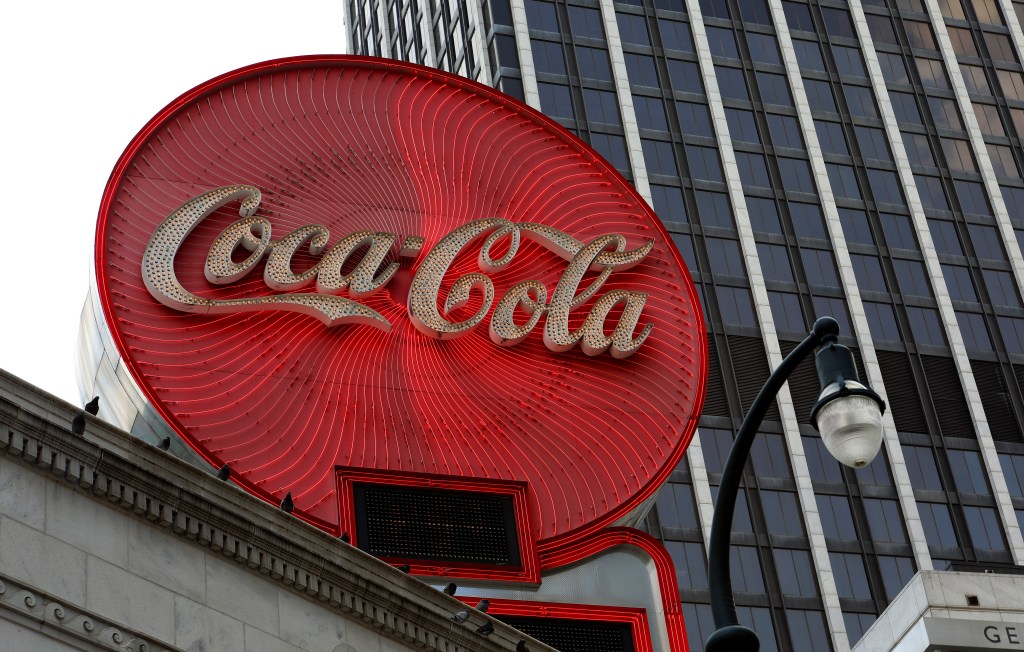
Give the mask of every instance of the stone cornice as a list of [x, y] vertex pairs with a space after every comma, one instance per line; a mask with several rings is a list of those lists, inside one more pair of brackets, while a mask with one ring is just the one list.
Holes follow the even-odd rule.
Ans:
[[134, 652], [183, 652], [178, 648], [169, 646], [153, 638], [43, 592], [0, 574], [0, 612], [5, 612], [4, 617], [13, 617], [38, 630], [59, 638], [72, 638], [92, 644], [95, 648]]
[[97, 419], [89, 418], [83, 438], [71, 434], [69, 426], [78, 409], [0, 369], [0, 452], [69, 486], [132, 513], [197, 544], [232, 559], [244, 567], [347, 616], [364, 621], [383, 634], [412, 646], [444, 652], [489, 652], [515, 649], [517, 642], [526, 637], [533, 652], [556, 651], [494, 620], [494, 634], [486, 639], [473, 631], [483, 622], [483, 615], [472, 616], [467, 623], [453, 626], [449, 615], [465, 607], [461, 602], [442, 593], [314, 527], [185, 462]]

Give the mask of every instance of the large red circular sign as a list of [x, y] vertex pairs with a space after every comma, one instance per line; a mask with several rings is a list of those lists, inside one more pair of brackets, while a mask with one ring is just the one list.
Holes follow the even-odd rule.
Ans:
[[[184, 439], [214, 465], [229, 463], [239, 484], [275, 503], [291, 491], [297, 513], [329, 530], [339, 528], [338, 467], [525, 482], [536, 541], [579, 535], [615, 521], [650, 496], [678, 461], [694, 430], [703, 394], [707, 350], [699, 302], [678, 253], [656, 217], [626, 181], [588, 147], [539, 113], [487, 87], [434, 70], [387, 60], [350, 57], [305, 57], [258, 64], [217, 78], [185, 94], [157, 115], [130, 144], [111, 176], [98, 218], [96, 275], [106, 319], [126, 364], [153, 406]], [[616, 267], [596, 292], [561, 315], [567, 329], [546, 331], [556, 308], [545, 314], [536, 289], [526, 295], [540, 314], [537, 326], [515, 345], [499, 346], [489, 333], [499, 303], [518, 283], [538, 281], [552, 304], [577, 248], [608, 235], [591, 253], [651, 250], [631, 267]], [[377, 274], [394, 262], [398, 268], [375, 293], [358, 292], [355, 284], [321, 288], [315, 271], [335, 245], [357, 242], [337, 273], [349, 275], [371, 241], [358, 232], [395, 235]], [[453, 324], [486, 312], [478, 327], [439, 338], [409, 316], [412, 304]], [[622, 346], [651, 330], [629, 358], [614, 357], [606, 342], [630, 308], [626, 296], [642, 307], [635, 327], [618, 334]], [[457, 230], [484, 218], [492, 221], [444, 267], [436, 262]], [[387, 321], [329, 324], [320, 303], [348, 309], [356, 305]], [[606, 318], [587, 325], [590, 339], [608, 348], [564, 345], [595, 310]], [[311, 225], [295, 255], [275, 260], [287, 235]], [[173, 276], [192, 303], [184, 308], [164, 296]], [[228, 243], [211, 278], [206, 265], [216, 243]], [[242, 209], [255, 221], [223, 240]], [[581, 294], [605, 267], [594, 263], [578, 287]], [[436, 295], [424, 294], [425, 265], [437, 279]], [[513, 325], [522, 325], [531, 315], [513, 300]], [[444, 312], [449, 295], [462, 291], [469, 301]], [[221, 200], [204, 214], [194, 206], [205, 197]], [[295, 283], [271, 283], [268, 265]], [[480, 252], [488, 242], [491, 263], [481, 271]], [[420, 237], [422, 248], [398, 251]]]

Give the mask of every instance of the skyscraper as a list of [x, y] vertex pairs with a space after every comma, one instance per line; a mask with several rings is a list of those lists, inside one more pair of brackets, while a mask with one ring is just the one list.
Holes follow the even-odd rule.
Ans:
[[919, 569], [997, 569], [1024, 565], [1024, 254], [1024, 74], [1024, 3], [1008, 0], [469, 0], [415, 3], [407, 0], [345, 0], [346, 27], [353, 53], [405, 59], [463, 74], [525, 100], [580, 136], [613, 163], [655, 208], [687, 261], [703, 300], [711, 355], [708, 396], [697, 437], [646, 522], [675, 558], [692, 649], [699, 650], [712, 628], [705, 565], [713, 497], [734, 431], [773, 366], [799, 341], [817, 316], [834, 315], [861, 366], [862, 376], [888, 400], [883, 451], [872, 465], [858, 472], [841, 468], [825, 451], [808, 418], [819, 387], [811, 362], [799, 369], [769, 415], [746, 475], [733, 541], [733, 579], [741, 616], [760, 633], [763, 650], [847, 650]]

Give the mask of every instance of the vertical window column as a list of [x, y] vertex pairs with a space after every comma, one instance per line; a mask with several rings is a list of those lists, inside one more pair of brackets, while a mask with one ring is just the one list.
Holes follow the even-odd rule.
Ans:
[[653, 204], [652, 196], [643, 149], [639, 133], [633, 101], [614, 4], [610, 2], [602, 2], [600, 6], [617, 97], [620, 109], [634, 187], [649, 204]]
[[521, 74], [524, 97], [527, 104], [539, 111], [541, 110], [540, 97], [526, 12], [524, 0], [510, 0]]
[[[964, 120], [998, 229], [1009, 257], [1018, 288], [1024, 287], [1024, 258], [1019, 247], [1014, 246], [1017, 241], [983, 136], [968, 93], [964, 78], [956, 58], [949, 34], [936, 0], [925, 0], [932, 26], [939, 42], [939, 49], [950, 75], [955, 96]], [[993, 482], [993, 490], [1015, 563], [1024, 565], [1024, 542], [1006, 483], [973, 372], [958, 327], [952, 329], [957, 323], [946, 294], [952, 320], [947, 326], [964, 389], [976, 425], [977, 437], [985, 464]]]

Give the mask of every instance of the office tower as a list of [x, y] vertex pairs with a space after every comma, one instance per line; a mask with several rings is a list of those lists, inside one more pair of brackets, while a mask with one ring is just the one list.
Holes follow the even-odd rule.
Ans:
[[919, 569], [1011, 570], [1024, 564], [1024, 303], [1024, 260], [1019, 242], [1024, 236], [1024, 75], [1024, 3], [1007, 0], [562, 0], [345, 1], [346, 26], [352, 53], [400, 58], [462, 74], [512, 94], [557, 120], [604, 155], [650, 202], [675, 238], [703, 297], [711, 355], [708, 396], [698, 434], [646, 523], [664, 541], [676, 563], [692, 649], [699, 650], [712, 627], [704, 567], [713, 496], [734, 431], [770, 370], [800, 340], [816, 316], [834, 315], [860, 364], [862, 376], [888, 400], [883, 449], [875, 463], [859, 472], [840, 468], [825, 451], [808, 418], [819, 387], [810, 361], [801, 367], [769, 415], [748, 468], [733, 538], [733, 577], [741, 617], [761, 634], [762, 650], [847, 650]]

